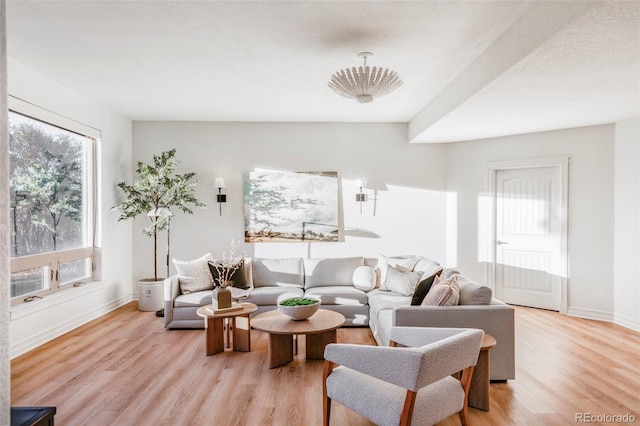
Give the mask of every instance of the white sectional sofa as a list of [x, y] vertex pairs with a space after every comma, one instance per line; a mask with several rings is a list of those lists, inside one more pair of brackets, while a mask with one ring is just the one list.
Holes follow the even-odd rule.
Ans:
[[[388, 345], [390, 328], [396, 326], [480, 328], [495, 337], [498, 343], [491, 353], [491, 380], [506, 380], [515, 378], [514, 334], [514, 309], [491, 296], [482, 305], [472, 304], [449, 306], [411, 306], [411, 297], [376, 288], [367, 292], [357, 288], [353, 284], [354, 273], [359, 266], [375, 267], [380, 281], [380, 268], [377, 259], [358, 257], [312, 259], [302, 258], [254, 259], [245, 263], [245, 276], [252, 287], [247, 298], [242, 300], [256, 304], [259, 308], [254, 315], [264, 311], [277, 309], [277, 299], [299, 296], [308, 296], [318, 298], [322, 301], [322, 308], [339, 312], [345, 316], [345, 326], [369, 326], [378, 345]], [[204, 328], [204, 321], [195, 314], [198, 307], [211, 303], [211, 291], [207, 290], [184, 294], [180, 292], [180, 277], [176, 275], [165, 280], [165, 328]], [[466, 294], [479, 286], [475, 284], [460, 287], [460, 301], [473, 304], [473, 295]], [[450, 276], [458, 271], [446, 270], [445, 275]]]

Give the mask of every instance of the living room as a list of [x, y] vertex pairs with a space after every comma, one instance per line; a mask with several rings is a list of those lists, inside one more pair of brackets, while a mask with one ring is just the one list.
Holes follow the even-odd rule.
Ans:
[[[640, 332], [640, 295], [639, 284], [640, 138], [638, 62], [638, 6], [634, 1], [565, 10], [564, 2], [551, 2], [556, 29], [543, 27], [537, 19], [550, 11], [526, 1], [508, 10], [474, 10], [481, 23], [498, 26], [489, 33], [480, 32], [470, 16], [464, 22], [483, 37], [459, 59], [453, 75], [443, 76], [432, 87], [410, 71], [410, 63], [430, 61], [429, 55], [380, 40], [397, 28], [384, 17], [431, 16], [439, 12], [428, 2], [399, 6], [391, 2], [372, 5], [282, 2], [273, 9], [253, 3], [211, 5], [223, 30], [243, 25], [254, 40], [219, 62], [225, 73], [207, 78], [212, 70], [198, 70], [182, 78], [179, 85], [169, 86], [176, 64], [186, 59], [179, 48], [146, 64], [136, 44], [153, 49], [158, 42], [171, 46], [170, 30], [180, 33], [181, 24], [158, 34], [140, 23], [138, 35], [132, 28], [147, 12], [165, 16], [180, 9], [175, 3], [149, 10], [135, 5], [121, 9], [97, 1], [95, 8], [60, 4], [8, 2], [7, 9], [7, 68], [9, 107], [21, 101], [101, 130], [95, 283], [10, 308], [3, 292], [2, 365], [6, 371], [11, 360], [138, 299], [136, 280], [149, 275], [153, 260], [152, 241], [140, 233], [146, 218], [121, 223], [109, 208], [121, 201], [116, 182], [133, 180], [136, 161], [150, 161], [153, 155], [176, 147], [181, 172], [195, 172], [200, 182], [196, 194], [209, 208], [171, 218], [171, 257], [188, 261], [209, 252], [217, 256], [229, 249], [230, 240], [244, 238], [243, 173], [260, 168], [293, 171], [337, 171], [341, 181], [341, 212], [344, 229], [367, 231], [376, 239], [345, 233], [344, 243], [244, 243], [243, 250], [252, 257], [376, 257], [380, 254], [419, 254], [460, 270], [479, 282], [487, 282], [491, 260], [487, 250], [488, 163], [568, 157], [568, 273], [563, 301], [566, 315], [616, 324]], [[369, 63], [395, 69], [406, 79], [402, 88], [368, 105], [341, 98], [325, 86], [330, 74], [341, 68], [359, 65], [358, 49], [374, 51]], [[439, 96], [456, 96], [454, 76], [464, 80], [481, 66], [473, 54], [491, 63], [493, 51], [516, 36], [500, 37], [507, 31], [523, 31], [535, 23], [540, 26], [536, 45], [513, 44], [520, 56], [475, 78], [480, 95], [467, 94], [466, 107], [442, 112], [448, 102], [433, 102]], [[135, 42], [102, 43], [93, 60], [75, 59], [74, 81], [52, 57], [88, 53], [74, 41], [79, 30], [96, 42], [104, 39], [91, 32], [99, 19], [113, 18], [109, 25], [132, 32]], [[282, 87], [271, 87], [276, 76], [265, 76], [260, 51], [269, 45], [283, 45], [288, 35], [291, 45], [271, 53], [276, 59], [269, 66], [291, 78], [301, 70], [284, 72], [298, 60], [307, 76], [293, 87], [305, 97], [305, 85], [319, 98], [301, 103]], [[227, 95], [214, 105], [218, 114], [185, 112], [216, 98], [227, 81], [227, 71], [241, 80], [262, 79], [252, 96]], [[296, 34], [273, 29], [283, 22], [268, 25], [271, 35], [258, 42], [264, 16], [299, 16], [283, 21], [307, 27], [307, 40], [295, 42]], [[357, 178], [382, 184], [361, 206], [355, 199]], [[481, 99], [501, 89], [515, 92], [514, 98], [495, 96], [499, 107], [483, 115]], [[531, 81], [525, 71], [548, 61], [553, 64], [531, 88], [512, 86]], [[227, 202], [218, 206], [214, 181], [219, 175], [225, 179]], [[555, 56], [570, 38], [577, 60], [564, 62]], [[97, 58], [122, 66], [111, 85], [98, 70], [118, 71], [113, 64], [101, 66]], [[218, 39], [210, 56], [224, 51], [233, 31]], [[588, 26], [603, 16], [611, 17], [603, 29]], [[424, 124], [431, 114], [444, 119], [432, 127]], [[437, 39], [434, 32], [420, 35], [423, 44]], [[341, 18], [367, 12], [371, 20]], [[2, 393], [8, 396], [9, 379], [2, 375]], [[484, 133], [501, 123], [510, 123], [496, 133]], [[534, 103], [535, 92], [553, 101]], [[109, 92], [120, 93], [120, 104], [114, 104]], [[451, 130], [451, 140], [444, 137], [438, 126]], [[159, 253], [166, 252], [166, 240], [159, 239]], [[6, 194], [2, 214], [10, 216]], [[346, 119], [330, 118], [333, 108]], [[341, 22], [338, 28], [328, 26], [327, 19]], [[573, 39], [576, 33], [585, 38], [581, 44]], [[343, 46], [339, 30], [348, 32]], [[373, 39], [358, 38], [358, 29]], [[137, 68], [146, 69], [151, 82]], [[187, 9], [189, 18], [199, 15]], [[319, 38], [313, 50], [307, 46]], [[236, 18], [223, 26], [221, 20]], [[94, 74], [101, 84], [92, 84]], [[320, 111], [318, 105], [333, 105]]]

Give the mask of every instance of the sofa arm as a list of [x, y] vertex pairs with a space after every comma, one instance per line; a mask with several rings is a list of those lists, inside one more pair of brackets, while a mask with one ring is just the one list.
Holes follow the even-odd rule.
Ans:
[[498, 380], [515, 379], [515, 335], [514, 324], [515, 310], [510, 306], [494, 299], [491, 305], [462, 305], [442, 307], [430, 306], [407, 306], [394, 308], [392, 316], [392, 326], [460, 328], [477, 328], [494, 337], [497, 342], [496, 347], [491, 350], [491, 380]]
[[165, 329], [172, 322], [173, 318], [173, 310], [174, 300], [180, 293], [180, 291], [178, 275], [174, 275], [164, 280], [164, 317]]

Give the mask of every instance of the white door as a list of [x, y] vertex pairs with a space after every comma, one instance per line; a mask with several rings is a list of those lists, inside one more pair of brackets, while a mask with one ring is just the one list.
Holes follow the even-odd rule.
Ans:
[[563, 171], [561, 165], [497, 170], [495, 176], [496, 190], [495, 281], [496, 297], [508, 303], [559, 311], [560, 306], [562, 286], [565, 276], [563, 232], [566, 228], [563, 204]]

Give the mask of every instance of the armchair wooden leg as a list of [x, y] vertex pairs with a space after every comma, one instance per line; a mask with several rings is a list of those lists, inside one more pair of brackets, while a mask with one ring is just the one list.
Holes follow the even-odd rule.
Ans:
[[468, 400], [471, 381], [473, 374], [474, 366], [471, 366], [463, 370], [461, 379], [460, 379], [465, 395], [464, 399], [463, 408], [459, 413], [460, 418], [462, 426], [466, 426], [469, 425], [468, 410]]
[[404, 406], [401, 415], [400, 422], [400, 426], [407, 426], [411, 425], [413, 411], [417, 394], [418, 393], [413, 391], [407, 390]]
[[329, 426], [330, 422], [331, 399], [328, 397], [327, 390], [326, 382], [328, 377], [331, 373], [335, 365], [333, 362], [325, 360], [324, 364], [323, 375], [323, 426]]

